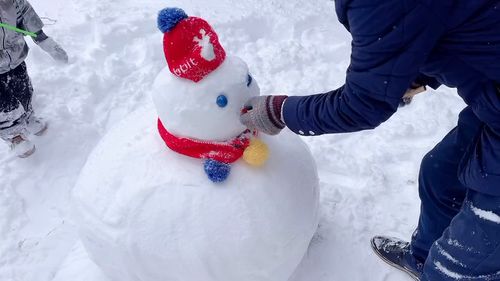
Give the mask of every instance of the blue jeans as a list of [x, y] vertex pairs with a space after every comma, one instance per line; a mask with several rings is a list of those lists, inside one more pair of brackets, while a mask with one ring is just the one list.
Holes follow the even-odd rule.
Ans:
[[425, 264], [422, 281], [457, 280], [500, 280], [500, 197], [484, 194], [466, 187], [459, 181], [458, 172], [460, 163], [463, 157], [475, 141], [481, 129], [484, 125], [468, 106], [460, 115], [458, 125], [432, 150], [425, 156], [422, 162], [419, 180], [419, 190], [421, 201], [421, 212], [418, 227], [412, 238], [411, 248], [414, 256]]

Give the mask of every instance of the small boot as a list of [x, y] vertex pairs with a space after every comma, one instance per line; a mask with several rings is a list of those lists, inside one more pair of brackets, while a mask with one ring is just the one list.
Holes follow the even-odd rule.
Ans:
[[371, 245], [374, 251], [383, 261], [392, 266], [410, 275], [414, 280], [419, 281], [422, 274], [423, 268], [423, 263], [416, 260], [412, 254], [410, 250], [410, 243], [396, 238], [381, 236], [377, 236], [371, 239]]
[[38, 118], [33, 116], [29, 118], [27, 122], [27, 129], [31, 135], [32, 134], [38, 136], [40, 136], [44, 134], [48, 127], [47, 122], [45, 122], [42, 118]]
[[25, 137], [21, 135], [18, 135], [10, 140], [10, 146], [12, 151], [20, 158], [26, 158], [30, 156], [34, 153], [36, 149], [34, 144]]

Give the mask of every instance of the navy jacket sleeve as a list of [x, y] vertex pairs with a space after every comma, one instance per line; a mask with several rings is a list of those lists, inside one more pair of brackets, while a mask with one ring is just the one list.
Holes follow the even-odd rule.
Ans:
[[[446, 28], [440, 20], [441, 13], [439, 8], [434, 5], [432, 0], [335, 0], [340, 21], [344, 23], [352, 35], [352, 48], [351, 61], [347, 74], [345, 85], [338, 89], [329, 93], [302, 97], [291, 97], [286, 100], [283, 109], [283, 117], [286, 124], [291, 130], [302, 135], [319, 135], [329, 133], [351, 132], [375, 128], [390, 117], [397, 109], [402, 97], [413, 81], [422, 75], [418, 72]], [[437, 87], [440, 83], [428, 80], [433, 83], [432, 87]]]

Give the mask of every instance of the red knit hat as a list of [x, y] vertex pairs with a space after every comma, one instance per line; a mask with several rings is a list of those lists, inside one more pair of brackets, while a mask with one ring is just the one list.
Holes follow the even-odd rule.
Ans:
[[158, 21], [158, 27], [164, 34], [164, 52], [170, 70], [174, 75], [194, 81], [198, 82], [221, 65], [226, 57], [225, 51], [219, 42], [218, 37], [214, 30], [205, 20], [195, 17], [188, 17], [186, 13], [181, 9], [177, 8], [166, 8], [159, 12]]

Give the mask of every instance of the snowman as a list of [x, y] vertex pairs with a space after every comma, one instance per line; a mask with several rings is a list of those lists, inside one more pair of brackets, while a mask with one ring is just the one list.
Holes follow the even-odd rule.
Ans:
[[74, 216], [83, 244], [91, 259], [111, 281], [285, 281], [289, 279], [305, 254], [318, 224], [318, 179], [314, 161], [306, 145], [293, 133], [285, 133], [275, 137], [269, 137], [246, 129], [239, 121], [241, 109], [250, 97], [259, 95], [259, 87], [249, 72], [247, 65], [239, 57], [227, 56], [213, 28], [201, 18], [189, 17], [180, 8], [166, 8], [159, 13], [158, 26], [164, 34], [163, 46], [168, 66], [158, 76], [153, 86], [153, 105], [147, 106], [134, 113], [106, 135], [88, 159], [74, 190]]

